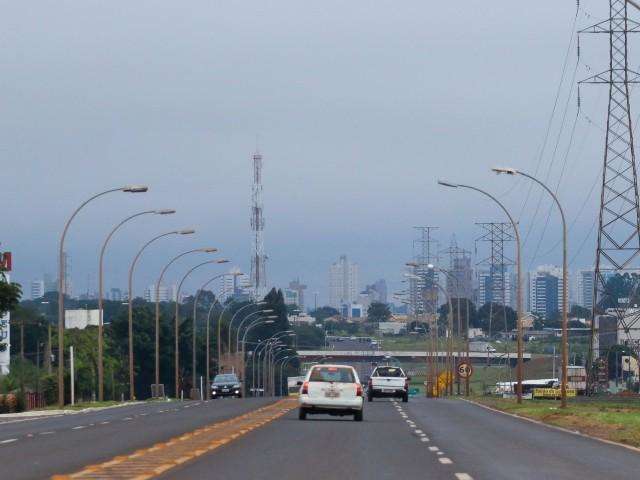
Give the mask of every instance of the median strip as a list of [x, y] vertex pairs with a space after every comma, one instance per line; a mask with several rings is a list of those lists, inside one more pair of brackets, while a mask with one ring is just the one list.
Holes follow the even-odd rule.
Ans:
[[51, 480], [92, 479], [128, 479], [145, 480], [154, 478], [188, 461], [192, 460], [242, 436], [254, 429], [262, 426], [280, 417], [296, 407], [296, 399], [286, 399], [225, 421], [214, 423], [171, 439], [137, 451], [129, 455], [118, 456], [106, 462], [100, 464], [89, 466], [78, 472], [66, 475], [54, 475]]

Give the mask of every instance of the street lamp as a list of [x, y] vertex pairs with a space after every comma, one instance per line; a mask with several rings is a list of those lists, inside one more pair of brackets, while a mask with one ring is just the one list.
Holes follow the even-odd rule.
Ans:
[[[267, 309], [263, 310], [258, 310], [247, 315], [242, 319], [239, 325], [236, 330], [236, 354], [239, 350], [239, 340], [243, 325], [250, 318], [254, 315], [261, 314], [266, 314], [275, 312], [271, 309]], [[273, 320], [280, 318], [276, 315], [272, 315], [265, 318], [273, 319]]]
[[104, 277], [103, 273], [104, 265], [104, 257], [106, 249], [113, 235], [126, 223], [138, 217], [151, 214], [158, 215], [167, 215], [174, 214], [176, 210], [170, 209], [163, 209], [161, 210], [147, 210], [132, 215], [125, 218], [112, 229], [104, 240], [100, 253], [99, 259], [98, 278], [99, 289], [98, 294], [98, 308], [99, 312], [98, 329], [98, 397], [99, 401], [104, 401], [104, 379], [103, 356], [103, 326], [104, 322], [103, 303], [103, 293]]
[[[248, 307], [253, 305], [258, 306], [267, 304], [267, 302], [260, 302], [254, 304], [252, 303], [239, 309], [239, 310], [235, 312], [231, 319], [229, 323], [228, 330], [228, 344], [229, 356], [232, 352], [232, 326], [234, 321], [241, 311]], [[258, 313], [272, 313], [275, 311], [271, 309], [264, 309], [255, 311], [244, 317], [241, 321], [240, 326], [237, 330], [238, 330], [238, 335], [243, 322], [249, 317]]]
[[[251, 322], [246, 328], [244, 333], [240, 342], [242, 345], [242, 358], [244, 359], [245, 348], [246, 342], [246, 338], [250, 330], [254, 327], [259, 325], [268, 324], [273, 324], [278, 317], [276, 316], [268, 316], [266, 317], [259, 317]], [[239, 348], [237, 345], [237, 351]]]
[[59, 241], [58, 288], [58, 393], [58, 403], [61, 408], [64, 407], [64, 334], [65, 311], [64, 304], [66, 270], [65, 265], [64, 245], [67, 233], [70, 225], [79, 212], [90, 202], [104, 195], [115, 192], [138, 193], [143, 193], [148, 190], [148, 186], [136, 185], [130, 185], [121, 187], [110, 189], [97, 194], [84, 201], [72, 214], [68, 219], [64, 227]]
[[[171, 231], [156, 236], [143, 245], [141, 249], [136, 254], [130, 266], [128, 276], [128, 327], [129, 369], [130, 399], [134, 401], [135, 395], [133, 357], [134, 359], [133, 350], [133, 275], [135, 267], [144, 250], [150, 245], [161, 238], [172, 235], [187, 235], [194, 234], [196, 230], [190, 229], [185, 229], [181, 230]], [[156, 326], [156, 334], [157, 330], [158, 326]]]
[[[437, 287], [447, 300], [448, 305], [447, 324], [448, 324], [449, 336], [447, 340], [447, 350], [446, 354], [447, 358], [445, 361], [446, 369], [447, 380], [451, 380], [453, 379], [453, 347], [452, 343], [453, 325], [453, 309], [450, 294], [437, 282], [432, 280], [432, 284]], [[438, 364], [439, 350], [439, 345], [437, 341], [437, 334], [438, 330], [437, 317], [434, 322], [436, 326], [436, 361]], [[423, 279], [422, 277], [412, 274], [405, 274], [404, 277], [413, 278], [419, 280]], [[453, 384], [452, 381], [449, 386], [449, 393], [453, 395]], [[436, 390], [439, 394], [438, 380], [436, 376]], [[430, 270], [436, 268], [430, 264], [427, 266]], [[431, 336], [433, 339], [433, 334]], [[432, 377], [432, 382], [434, 381]]]
[[[174, 331], [175, 341], [175, 360], [174, 364], [175, 370], [175, 390], [176, 398], [178, 398], [179, 380], [179, 315], [180, 297], [182, 286], [187, 278], [190, 276], [193, 271], [203, 266], [211, 264], [222, 264], [230, 262], [225, 259], [221, 259], [217, 260], [211, 260], [203, 262], [189, 269], [179, 282], [176, 294]], [[195, 380], [191, 388], [195, 389]]]
[[476, 191], [486, 196], [495, 202], [505, 214], [508, 218], [514, 230], [516, 241], [517, 286], [516, 284], [517, 318], [517, 367], [516, 371], [517, 381], [517, 403], [522, 403], [523, 360], [523, 324], [522, 319], [523, 311], [522, 282], [521, 247], [521, 243], [518, 225], [510, 213], [502, 203], [495, 197], [489, 193], [481, 189], [472, 186], [447, 182], [439, 180], [437, 184], [452, 188], [464, 188]]
[[[200, 295], [209, 284], [219, 278], [223, 277], [228, 274], [223, 273], [214, 276], [207, 281], [198, 289], [194, 298], [193, 313], [192, 351], [192, 381], [195, 386], [196, 380], [196, 328], [197, 306]], [[207, 318], [206, 331], [206, 370], [207, 386], [210, 381], [209, 374], [210, 376], [209, 367], [210, 359], [209, 355], [210, 341], [210, 337], [209, 318], [215, 304], [220, 302], [216, 296], [210, 307]], [[209, 393], [209, 388], [207, 387], [207, 400]], [[237, 275], [240, 273], [232, 273], [232, 275]], [[218, 262], [222, 264], [227, 262]]]
[[533, 181], [539, 185], [550, 194], [560, 213], [562, 223], [563, 247], [563, 285], [562, 294], [563, 298], [562, 317], [562, 370], [561, 393], [561, 408], [565, 408], [567, 404], [568, 357], [568, 255], [567, 226], [564, 211], [556, 194], [541, 181], [527, 173], [521, 171], [514, 168], [496, 168], [491, 169], [498, 174], [505, 174], [513, 176], [520, 175], [525, 177]]
[[[161, 396], [159, 390], [160, 379], [159, 368], [159, 351], [160, 311], [160, 304], [159, 289], [165, 273], [172, 264], [179, 259], [191, 253], [214, 253], [219, 250], [216, 248], [199, 248], [186, 251], [174, 257], [164, 266], [156, 283], [155, 288], [155, 384], [155, 397]], [[154, 389], [152, 386], [152, 392]]]
[[[262, 306], [268, 303], [264, 301], [254, 303], [249, 303], [241, 307], [233, 314], [228, 326], [228, 358], [231, 362], [231, 337], [232, 325], [237, 315], [238, 315], [247, 308], [254, 306]], [[218, 344], [218, 370], [220, 371], [222, 360], [222, 350], [221, 327], [221, 322], [224, 311], [220, 315], [218, 322], [217, 340]]]

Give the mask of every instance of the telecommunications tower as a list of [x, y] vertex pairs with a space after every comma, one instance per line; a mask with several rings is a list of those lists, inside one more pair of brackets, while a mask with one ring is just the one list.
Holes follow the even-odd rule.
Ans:
[[639, 83], [640, 75], [629, 68], [628, 55], [628, 34], [640, 32], [640, 24], [628, 17], [629, 5], [639, 8], [636, 3], [629, 0], [609, 0], [609, 18], [578, 32], [604, 34], [609, 38], [609, 68], [580, 82], [582, 84], [599, 84], [608, 86], [609, 94], [600, 205], [595, 268], [595, 273], [589, 366], [594, 359], [605, 353], [598, 342], [598, 328], [602, 313], [616, 318], [617, 343], [628, 343], [637, 350], [637, 331], [640, 326], [640, 310], [636, 308], [638, 289], [637, 277], [627, 276], [621, 289], [612, 290], [609, 281], [614, 275], [622, 275], [637, 271], [640, 260], [640, 206], [630, 106], [630, 84]]
[[262, 299], [267, 292], [266, 281], [266, 256], [264, 252], [263, 232], [264, 228], [263, 206], [262, 195], [262, 155], [257, 151], [252, 155], [253, 167], [253, 180], [251, 202], [251, 212], [250, 221], [252, 232], [251, 278], [251, 283], [255, 299]]

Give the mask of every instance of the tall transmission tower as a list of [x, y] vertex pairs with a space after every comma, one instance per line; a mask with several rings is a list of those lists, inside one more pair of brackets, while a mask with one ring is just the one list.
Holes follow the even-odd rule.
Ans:
[[438, 262], [437, 245], [437, 241], [433, 237], [433, 233], [439, 227], [427, 226], [419, 226], [414, 228], [418, 233], [418, 238], [413, 241], [413, 265], [411, 269], [412, 276], [409, 280], [410, 303], [411, 313], [415, 315], [427, 313], [434, 314], [438, 307], [437, 303], [438, 299], [438, 290], [435, 284], [438, 280], [438, 275], [437, 270], [428, 267], [432, 264], [437, 266]]
[[251, 202], [252, 203], [250, 221], [252, 232], [251, 278], [250, 278], [254, 295], [257, 299], [261, 299], [266, 293], [266, 256], [264, 252], [263, 230], [265, 224], [263, 214], [263, 205], [262, 194], [263, 190], [262, 181], [262, 156], [258, 151], [252, 155], [253, 167], [253, 180]]
[[638, 8], [637, 3], [627, 0], [609, 0], [609, 18], [578, 32], [607, 34], [609, 39], [609, 68], [580, 82], [580, 84], [603, 84], [608, 86], [609, 95], [600, 206], [596, 256], [590, 351], [587, 367], [591, 367], [591, 362], [602, 353], [596, 343], [600, 313], [606, 313], [617, 318], [618, 341], [628, 343], [639, 336], [631, 334], [639, 325], [640, 316], [633, 304], [637, 299], [637, 280], [628, 275], [623, 292], [611, 290], [608, 281], [613, 275], [629, 273], [637, 269], [640, 258], [640, 208], [630, 104], [629, 85], [639, 83], [640, 74], [628, 68], [628, 34], [640, 32], [640, 24], [628, 18], [628, 5]]
[[514, 261], [505, 255], [505, 243], [514, 242], [514, 237], [511, 224], [502, 222], [475, 223], [481, 227], [483, 233], [477, 238], [475, 242], [486, 242], [490, 243], [489, 255], [476, 263], [480, 268], [478, 272], [479, 288], [479, 303], [494, 303], [509, 306], [511, 298], [510, 284], [507, 274], [508, 267], [514, 265]]

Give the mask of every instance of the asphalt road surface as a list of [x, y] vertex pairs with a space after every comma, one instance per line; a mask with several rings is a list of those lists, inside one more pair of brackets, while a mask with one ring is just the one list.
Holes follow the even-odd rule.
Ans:
[[0, 423], [0, 479], [14, 480], [47, 478], [54, 474], [70, 473], [90, 464], [108, 460], [114, 457], [193, 430], [203, 425], [237, 416], [271, 402], [269, 399], [250, 398], [246, 399], [223, 399], [206, 402], [155, 402], [62, 416]]
[[[164, 474], [163, 479], [237, 478], [242, 479], [381, 479], [410, 478], [466, 480], [494, 479], [564, 479], [589, 480], [638, 478], [640, 470], [640, 453], [493, 412], [460, 400], [434, 400], [415, 397], [407, 404], [381, 399], [365, 404], [364, 422], [354, 422], [351, 417], [310, 416], [307, 421], [298, 421], [296, 409]], [[269, 399], [227, 399], [209, 402], [157, 403], [117, 408], [98, 412], [20, 422], [0, 424], [0, 478], [21, 479], [46, 478], [53, 474], [73, 472], [87, 465], [112, 458], [221, 420], [231, 418], [269, 403]]]
[[344, 479], [386, 479], [409, 478], [467, 480], [587, 479], [636, 479], [640, 470], [640, 454], [630, 450], [574, 435], [493, 412], [459, 400], [432, 400], [416, 398], [405, 404], [380, 399], [366, 405], [364, 422], [358, 423], [347, 417], [311, 416], [311, 420], [299, 421], [295, 411], [193, 462], [165, 474], [164, 479], [219, 478], [268, 479], [276, 478], [313, 480]]

